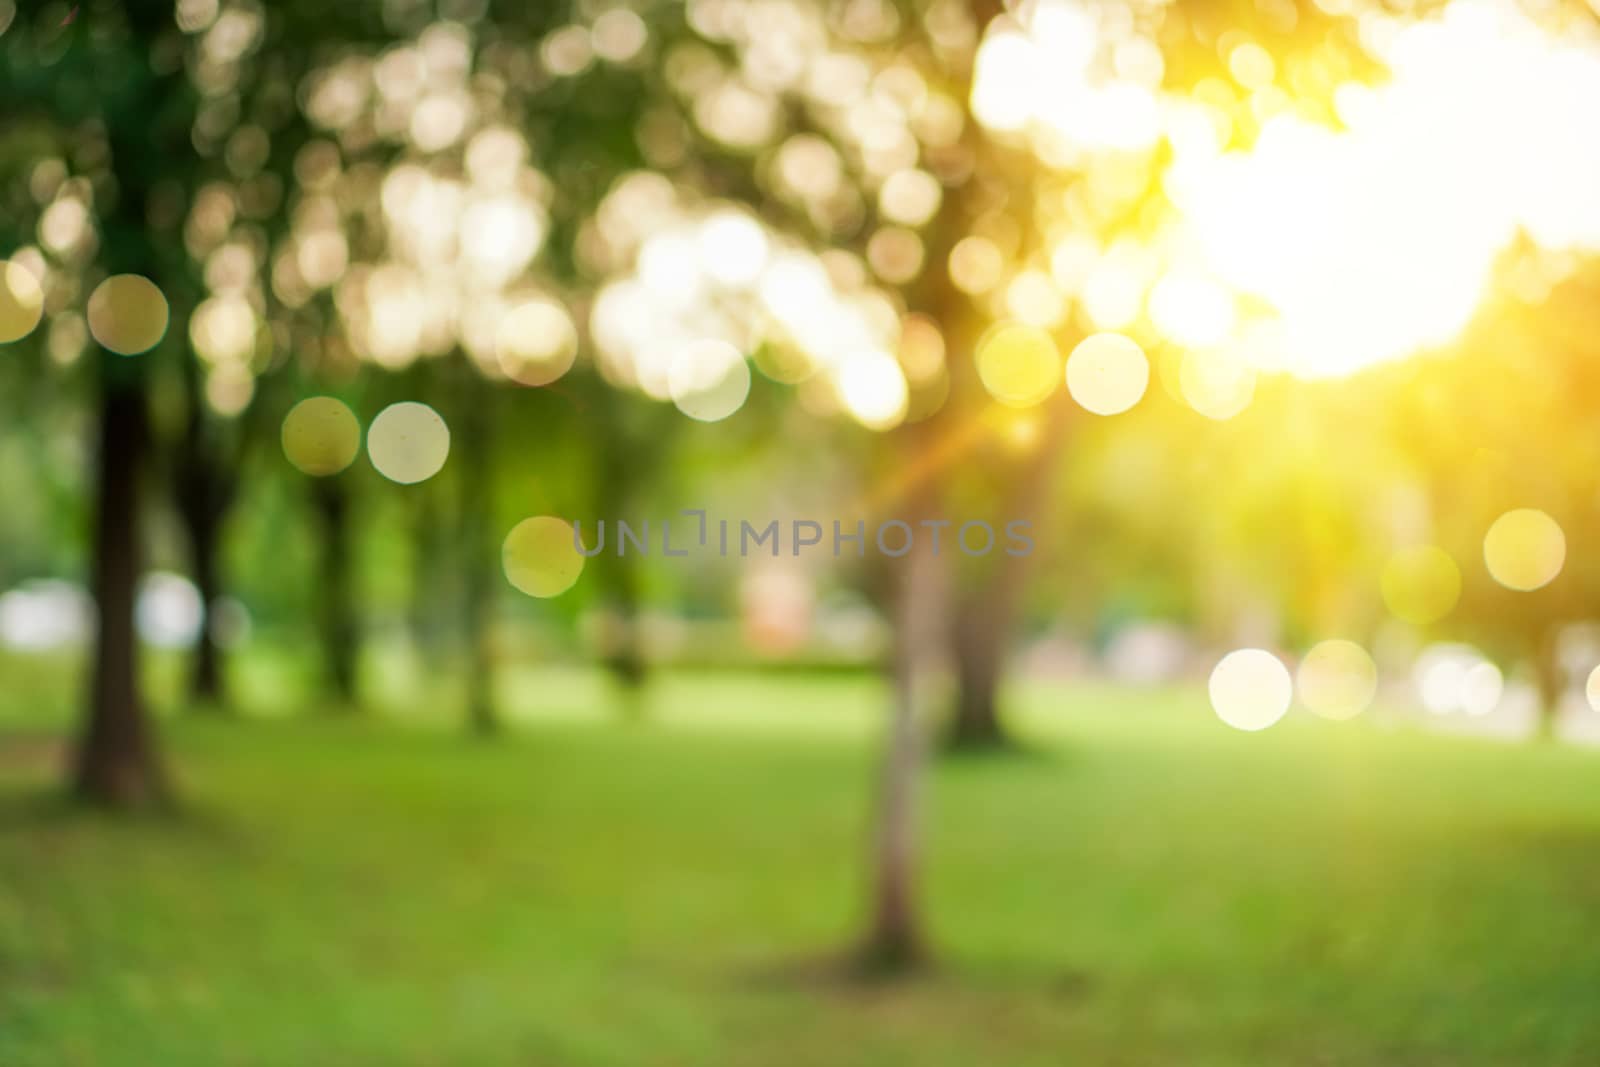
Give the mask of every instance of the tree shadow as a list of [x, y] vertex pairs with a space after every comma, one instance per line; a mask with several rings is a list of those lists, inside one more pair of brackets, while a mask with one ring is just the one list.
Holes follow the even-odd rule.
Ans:
[[1097, 985], [1091, 973], [1074, 967], [1046, 968], [996, 960], [930, 953], [894, 966], [885, 966], [857, 950], [844, 950], [742, 968], [731, 978], [743, 988], [778, 993], [790, 992], [845, 993], [913, 991], [934, 994], [969, 994], [981, 996], [1035, 995], [1041, 992], [1073, 1000], [1089, 997]]
[[1021, 770], [1032, 767], [1057, 771], [1078, 762], [1079, 753], [1072, 748], [1045, 740], [1026, 737], [1009, 737], [1004, 742], [977, 746], [964, 745], [954, 746], [940, 744], [933, 753], [932, 765], [936, 768], [962, 768], [1007, 767]]

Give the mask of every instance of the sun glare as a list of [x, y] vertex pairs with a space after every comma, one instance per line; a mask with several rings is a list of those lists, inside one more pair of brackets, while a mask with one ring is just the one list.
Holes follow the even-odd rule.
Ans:
[[[1128, 253], [1074, 251], [1064, 259], [1074, 296], [1098, 329], [1125, 329], [1144, 316], [1172, 343], [1229, 354], [1255, 321], [1275, 324], [1274, 344], [1251, 364], [1310, 378], [1335, 376], [1447, 344], [1463, 330], [1494, 283], [1496, 266], [1521, 233], [1547, 252], [1600, 249], [1600, 136], [1591, 102], [1600, 97], [1600, 35], [1552, 32], [1512, 4], [1488, 0], [1456, 0], [1428, 19], [1368, 13], [1359, 19], [1363, 45], [1389, 72], [1375, 84], [1331, 83], [1304, 109], [1281, 86], [1296, 86], [1300, 60], [1279, 60], [1255, 41], [1235, 40], [1221, 57], [1234, 84], [1213, 80], [1190, 91], [1160, 90], [1160, 52], [1135, 29], [1066, 0], [1042, 0], [991, 30], [980, 50], [971, 105], [982, 124], [1007, 136], [1025, 136], [1044, 163], [1071, 168], [1120, 158], [1165, 138], [1173, 152], [1158, 181], [1172, 210], [1139, 244], [1162, 265], [1151, 275]], [[1214, 417], [1226, 417], [1241, 399], [1239, 382], [1217, 382], [1214, 362], [1194, 370], [1192, 404]], [[976, 257], [950, 264], [961, 288], [980, 290]], [[1228, 150], [1242, 110], [1242, 121], [1260, 128], [1247, 147]], [[1314, 116], [1331, 104], [1339, 124]], [[1141, 43], [1155, 55], [1155, 64], [1139, 61]]]

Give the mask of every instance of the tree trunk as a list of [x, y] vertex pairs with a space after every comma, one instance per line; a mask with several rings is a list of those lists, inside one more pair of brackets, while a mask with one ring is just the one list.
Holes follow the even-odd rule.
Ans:
[[1034, 544], [1031, 554], [1013, 556], [1000, 549], [986, 561], [984, 573], [969, 582], [952, 622], [951, 647], [955, 657], [957, 698], [945, 741], [956, 750], [991, 750], [1008, 747], [1013, 743], [999, 714], [999, 690], [1005, 671], [1008, 650], [1027, 583], [1033, 556], [1045, 544], [1040, 528], [1045, 516], [1051, 478], [1056, 469], [1070, 410], [1064, 393], [1040, 412], [1047, 425], [1028, 455], [1013, 471], [1015, 490], [1003, 497], [1003, 510], [990, 518], [997, 532], [1013, 521], [1027, 521]]
[[222, 677], [222, 651], [218, 640], [215, 613], [220, 596], [217, 553], [217, 531], [207, 524], [202, 527], [191, 527], [194, 576], [203, 606], [202, 625], [197, 641], [191, 687], [191, 697], [196, 706], [220, 710], [227, 704]]
[[[491, 534], [493, 510], [492, 450], [493, 436], [493, 408], [496, 398], [486, 383], [475, 379], [461, 388], [467, 401], [457, 422], [461, 454], [462, 568], [463, 638], [466, 644], [467, 714], [471, 732], [484, 738], [498, 733], [501, 728], [494, 701], [495, 658], [493, 644], [494, 589], [498, 559]], [[464, 372], [476, 378], [477, 372], [467, 367]]]
[[893, 975], [911, 970], [927, 961], [927, 952], [918, 903], [920, 860], [920, 786], [925, 760], [929, 670], [939, 645], [939, 624], [943, 611], [942, 572], [929, 546], [916, 542], [910, 553], [898, 561], [891, 578], [894, 643], [891, 655], [892, 709], [880, 770], [878, 815], [870, 861], [872, 876], [869, 926], [857, 960], [863, 970], [873, 975]]
[[318, 585], [319, 607], [318, 612], [327, 682], [331, 695], [342, 710], [353, 710], [358, 706], [357, 662], [359, 647], [359, 631], [354, 604], [348, 485], [341, 474], [312, 481], [313, 500], [318, 514], [322, 545], [321, 573]]
[[[459, 519], [465, 501], [445, 499], [445, 494], [453, 487], [436, 477], [414, 488], [409, 495], [412, 501], [413, 545], [408, 625], [419, 657], [427, 669], [434, 671], [447, 669], [453, 640], [455, 617], [449, 612], [440, 612], [439, 605], [453, 603], [462, 591], [452, 565], [456, 558], [453, 553], [459, 546], [453, 539], [447, 514]], [[454, 447], [464, 452], [458, 427]]]
[[152, 728], [140, 693], [135, 608], [141, 554], [139, 546], [139, 482], [147, 439], [144, 389], [138, 374], [128, 374], [125, 381], [103, 381], [92, 576], [97, 622], [88, 715], [76, 749], [72, 783], [75, 794], [84, 801], [119, 808], [147, 806], [168, 800], [167, 781], [152, 738]]
[[[634, 555], [621, 555], [609, 550], [594, 559], [596, 588], [606, 625], [601, 635], [599, 659], [610, 678], [623, 717], [637, 722], [646, 715], [645, 690], [650, 668], [643, 646], [641, 626], [640, 565]], [[596, 441], [595, 502], [599, 514], [612, 523], [629, 516], [638, 499], [640, 486], [648, 483], [668, 453], [662, 442], [669, 431], [647, 420], [653, 411], [630, 404], [603, 415], [602, 437]]]
[[[72, 791], [81, 800], [122, 808], [165, 803], [171, 796], [141, 692], [135, 612], [140, 568], [140, 481], [148, 448], [145, 375], [148, 364], [159, 357], [156, 350], [128, 357], [102, 352], [98, 355], [100, 417], [91, 572], [97, 622], [88, 709], [72, 759]], [[171, 34], [171, 6], [143, 1], [121, 6], [119, 14], [130, 37], [127, 52], [134, 64], [101, 87], [99, 117], [108, 146], [115, 193], [100, 221], [99, 264], [110, 274], [139, 273], [162, 287], [175, 323], [184, 322], [180, 244], [151, 225], [150, 192], [161, 178], [171, 177], [173, 165], [189, 159], [196, 96], [182, 64], [157, 64], [158, 43]], [[48, 106], [59, 105], [65, 95], [53, 85]]]
[[638, 565], [633, 556], [602, 555], [596, 562], [600, 564], [597, 579], [606, 620], [600, 653], [601, 661], [619, 697], [619, 705], [625, 718], [635, 721], [645, 718], [645, 685], [649, 670], [641, 639]]
[[[219, 560], [221, 512], [207, 492], [196, 485], [186, 484], [179, 487], [177, 511], [186, 531], [191, 557], [191, 573], [202, 603], [202, 623], [196, 644], [190, 686], [191, 701], [196, 708], [219, 710], [227, 705], [223, 677], [223, 653], [219, 643], [214, 613], [221, 594]], [[191, 475], [186, 472], [179, 476], [187, 482]]]
[[220, 562], [221, 531], [234, 496], [230, 468], [235, 467], [218, 436], [219, 427], [208, 424], [203, 383], [197, 353], [186, 349], [180, 357], [187, 410], [185, 432], [177, 443], [171, 471], [175, 509], [184, 528], [190, 553], [191, 575], [202, 600], [202, 623], [196, 645], [190, 681], [191, 704], [199, 709], [220, 710], [226, 706], [223, 659], [214, 613], [223, 592]]
[[476, 736], [489, 737], [498, 734], [501, 729], [494, 696], [495, 660], [491, 622], [492, 598], [487, 587], [488, 568], [486, 564], [475, 567], [467, 576], [468, 652], [468, 679], [467, 706], [470, 729]]
[[1535, 640], [1532, 654], [1539, 705], [1535, 737], [1544, 740], [1554, 740], [1558, 734], [1562, 698], [1564, 694], [1565, 684], [1564, 670], [1560, 660], [1556, 627], [1549, 627]]
[[1004, 665], [1009, 618], [1004, 618], [997, 597], [980, 592], [966, 600], [952, 623], [957, 692], [954, 712], [946, 739], [950, 748], [969, 751], [1001, 749], [1011, 743], [999, 717], [998, 692]]

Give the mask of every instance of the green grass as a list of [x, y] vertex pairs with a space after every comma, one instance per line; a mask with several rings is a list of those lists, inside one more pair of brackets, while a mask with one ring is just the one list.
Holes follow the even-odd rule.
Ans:
[[847, 944], [857, 926], [879, 694], [872, 682], [842, 678], [678, 677], [661, 685], [650, 725], [616, 725], [595, 710], [604, 690], [580, 676], [528, 676], [515, 702], [548, 708], [498, 745], [476, 744], [432, 726], [318, 721], [170, 722], [166, 730], [189, 810], [174, 822], [124, 821], [60, 811], [39, 801], [57, 755], [35, 731], [0, 740], [0, 1064], [676, 1065], [1449, 1064], [1590, 1063], [1600, 1036], [1600, 763], [1592, 753], [1549, 746], [1515, 747], [1295, 719], [1262, 736], [1227, 732], [1194, 693], [1132, 694], [1085, 688], [1020, 692], [1032, 755], [941, 764], [929, 795], [927, 911], [940, 968], [914, 983], [870, 986], [820, 981], [803, 965]]

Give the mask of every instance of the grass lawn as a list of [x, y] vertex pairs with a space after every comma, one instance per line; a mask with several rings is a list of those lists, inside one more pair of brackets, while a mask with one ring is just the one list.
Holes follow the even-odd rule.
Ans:
[[1600, 754], [1555, 746], [1520, 747], [1292, 718], [1264, 735], [1237, 735], [1216, 723], [1200, 695], [1038, 687], [1016, 693], [1032, 754], [943, 763], [931, 785], [927, 911], [942, 966], [914, 983], [868, 986], [822, 981], [804, 964], [846, 944], [857, 924], [879, 692], [866, 679], [683, 676], [660, 683], [652, 722], [629, 727], [594, 712], [598, 691], [584, 680], [526, 678], [519, 700], [551, 708], [497, 744], [472, 743], [434, 725], [292, 719], [247, 722], [171, 721], [166, 730], [189, 810], [177, 821], [121, 821], [61, 811], [39, 800], [58, 754], [35, 727], [0, 736], [0, 1065], [682, 1065], [1441, 1064], [1593, 1064], [1600, 1050]]

